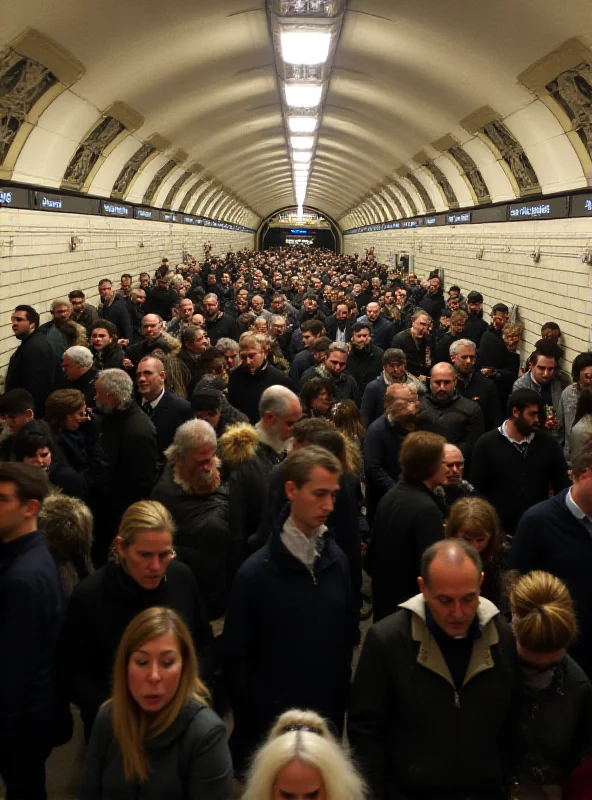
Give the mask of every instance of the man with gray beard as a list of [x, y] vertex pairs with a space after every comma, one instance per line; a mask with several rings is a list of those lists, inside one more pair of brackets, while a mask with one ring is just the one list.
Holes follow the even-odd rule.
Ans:
[[165, 452], [167, 464], [161, 478], [151, 494], [151, 499], [161, 502], [170, 512], [177, 526], [175, 546], [178, 557], [191, 568], [199, 586], [210, 621], [224, 617], [231, 580], [237, 568], [240, 549], [231, 537], [228, 487], [221, 482], [216, 453], [217, 442], [215, 431], [207, 421], [194, 419], [184, 423], [177, 429], [173, 442]]

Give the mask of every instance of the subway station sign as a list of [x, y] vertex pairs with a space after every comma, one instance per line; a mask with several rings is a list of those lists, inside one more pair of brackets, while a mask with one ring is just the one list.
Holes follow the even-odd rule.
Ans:
[[254, 229], [220, 220], [199, 217], [151, 207], [132, 204], [113, 199], [98, 198], [72, 192], [62, 192], [7, 182], [0, 185], [0, 208], [33, 210], [54, 213], [71, 213], [97, 215], [127, 219], [194, 225], [224, 229], [236, 232], [255, 233]]

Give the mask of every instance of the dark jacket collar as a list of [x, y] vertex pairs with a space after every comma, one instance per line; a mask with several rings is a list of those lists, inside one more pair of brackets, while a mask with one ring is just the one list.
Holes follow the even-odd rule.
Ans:
[[0, 544], [0, 562], [9, 561], [30, 550], [39, 545], [43, 540], [42, 534], [38, 529], [32, 532], [19, 537], [5, 544]]
[[[282, 509], [277, 519], [268, 543], [269, 552], [273, 559], [281, 568], [286, 569], [304, 571], [309, 572], [303, 563], [291, 554], [285, 546], [281, 538], [283, 527], [290, 513], [290, 503], [286, 503]], [[331, 538], [327, 530], [325, 534], [326, 540], [326, 545], [321, 552], [315, 563], [314, 569], [314, 573], [317, 574], [332, 564], [337, 560], [337, 553], [331, 542]]]

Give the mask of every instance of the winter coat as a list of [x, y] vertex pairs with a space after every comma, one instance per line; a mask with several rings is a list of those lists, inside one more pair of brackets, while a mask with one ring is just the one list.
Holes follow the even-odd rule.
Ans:
[[141, 785], [126, 780], [121, 750], [114, 734], [110, 706], [103, 707], [97, 717], [86, 754], [81, 800], [163, 800], [227, 800], [232, 797], [232, 764], [226, 740], [226, 727], [214, 711], [194, 700], [189, 700], [168, 728], [146, 744], [150, 765], [149, 779]]
[[180, 298], [179, 294], [171, 288], [164, 288], [155, 286], [147, 297], [145, 305], [145, 313], [149, 313], [159, 315], [166, 323], [172, 319], [172, 311], [173, 307], [178, 305]]
[[473, 450], [469, 479], [483, 497], [495, 507], [500, 517], [503, 532], [513, 536], [522, 515], [527, 509], [548, 497], [550, 486], [556, 494], [569, 485], [566, 462], [559, 444], [547, 431], [538, 429], [524, 456], [498, 429], [494, 429], [481, 436]]
[[125, 301], [119, 297], [115, 296], [111, 304], [108, 306], [101, 304], [98, 309], [100, 318], [111, 322], [117, 327], [117, 337], [132, 341], [133, 335], [132, 321], [127, 308]]
[[213, 675], [212, 634], [199, 590], [191, 571], [184, 563], [172, 560], [168, 566], [165, 577], [156, 589], [145, 589], [133, 580], [119, 564], [111, 563], [95, 572], [76, 586], [70, 599], [59, 642], [58, 663], [61, 686], [69, 699], [79, 707], [88, 739], [92, 724], [101, 704], [109, 697], [114, 659], [122, 635], [130, 621], [145, 609], [158, 606], [171, 608], [179, 613], [189, 628], [197, 651], [201, 676], [207, 683]]
[[569, 649], [570, 654], [587, 675], [592, 680], [592, 582], [590, 578], [592, 571], [592, 538], [588, 529], [572, 513], [566, 505], [567, 488], [561, 491], [526, 510], [519, 523], [512, 543], [511, 556], [511, 566], [522, 574], [537, 570], [548, 572], [562, 580], [568, 588], [575, 607], [579, 631], [579, 635]]
[[454, 395], [444, 402], [437, 401], [433, 395], [428, 394], [420, 401], [420, 405], [427, 417], [431, 422], [440, 426], [448, 442], [457, 446], [462, 452], [466, 461], [469, 461], [472, 448], [477, 440], [484, 432], [483, 414], [478, 404], [461, 396], [455, 391]]
[[569, 655], [565, 655], [560, 663], [556, 666], [551, 684], [546, 689], [536, 690], [528, 685], [523, 676], [520, 685], [521, 694], [520, 715], [521, 757], [517, 772], [518, 781], [524, 789], [546, 785], [564, 786], [572, 772], [592, 751], [592, 687], [584, 672]]
[[388, 348], [391, 340], [395, 332], [395, 327], [391, 321], [381, 314], [375, 322], [370, 322], [365, 314], [356, 321], [369, 324], [371, 331], [372, 343], [384, 351]]
[[63, 374], [59, 384], [59, 388], [66, 389], [75, 389], [79, 391], [84, 395], [87, 407], [92, 409], [95, 405], [95, 382], [98, 374], [95, 368], [91, 367], [88, 371], [84, 373], [79, 377], [72, 381], [68, 381]]
[[571, 434], [576, 413], [580, 389], [578, 382], [574, 382], [565, 388], [562, 392], [557, 410], [557, 416], [560, 425], [564, 432], [564, 453], [567, 460], [570, 461], [572, 452], [571, 441]]
[[446, 306], [446, 302], [442, 290], [432, 294], [427, 291], [417, 306], [430, 315], [433, 321], [433, 326], [435, 330], [438, 327], [439, 319]]
[[385, 494], [380, 502], [373, 522], [366, 563], [366, 571], [372, 576], [374, 620], [376, 622], [395, 612], [399, 604], [417, 593], [417, 578], [421, 570], [421, 556], [426, 548], [444, 538], [444, 503], [421, 482], [403, 479]]
[[226, 338], [237, 339], [237, 334], [236, 323], [232, 316], [222, 313], [218, 318], [212, 321], [206, 319], [206, 325], [208, 336], [212, 346], [215, 346], [219, 339]]
[[[563, 447], [565, 433], [561, 418], [557, 412], [558, 412], [562, 396], [564, 389], [558, 377], [553, 377], [550, 383], [552, 406], [556, 413], [559, 424], [558, 428], [549, 431]], [[517, 379], [513, 385], [512, 391], [525, 388], [541, 393], [541, 388], [533, 381], [531, 372], [527, 372], [525, 375]]]
[[302, 377], [308, 370], [315, 367], [315, 361], [312, 352], [308, 349], [304, 349], [297, 353], [293, 358], [290, 366], [289, 375], [290, 378], [295, 385], [299, 385]]
[[[366, 499], [369, 521], [372, 522], [377, 507], [380, 500], [397, 482], [400, 474], [399, 455], [400, 448], [404, 439], [411, 431], [387, 420], [383, 413], [378, 419], [369, 426], [364, 442], [364, 467], [366, 479]], [[425, 414], [419, 413], [416, 419], [413, 431], [427, 431], [435, 433], [441, 433], [442, 429], [440, 425], [432, 421]]]
[[[366, 428], [384, 413], [384, 399], [386, 392], [387, 386], [383, 373], [374, 380], [367, 384], [363, 394], [360, 410], [362, 422]], [[415, 388], [420, 396], [425, 392], [425, 385], [410, 373], [406, 372], [401, 382]]]
[[489, 430], [500, 425], [504, 418], [501, 407], [498, 393], [493, 381], [483, 375], [478, 370], [474, 370], [466, 381], [464, 375], [458, 375], [456, 387], [460, 395], [465, 398], [476, 402], [480, 407], [482, 412], [485, 430]]
[[369, 383], [381, 374], [382, 370], [382, 359], [383, 351], [374, 344], [370, 344], [362, 349], [352, 346], [347, 361], [347, 371], [356, 381], [358, 388], [358, 404], [361, 402], [365, 388]]
[[496, 369], [502, 369], [506, 364], [506, 359], [507, 349], [502, 337], [502, 333], [490, 325], [482, 335], [479, 347], [478, 358], [480, 367], [488, 367]]
[[[331, 721], [341, 731], [348, 698], [353, 644], [357, 622], [352, 599], [347, 560], [330, 535], [326, 540], [311, 572], [290, 553], [281, 540], [281, 533], [288, 509], [277, 522], [266, 545], [247, 559], [237, 574], [232, 590], [224, 631], [224, 663], [236, 725], [230, 743], [236, 770], [254, 750], [279, 714], [290, 708], [308, 708]], [[315, 665], [311, 670], [311, 656]]]
[[359, 391], [355, 380], [347, 371], [343, 371], [337, 379], [324, 370], [323, 365], [319, 365], [311, 367], [304, 372], [300, 379], [298, 386], [300, 392], [307, 381], [319, 377], [325, 378], [331, 384], [334, 398], [337, 402], [348, 400], [358, 401]]
[[283, 457], [266, 444], [260, 442], [257, 430], [249, 424], [240, 423], [229, 428], [218, 442], [218, 453], [222, 463], [222, 478], [228, 485], [230, 500], [230, 523], [233, 541], [242, 542], [242, 556], [246, 555], [248, 538], [255, 534], [260, 524], [269, 486], [269, 479], [272, 467], [279, 463]]
[[45, 401], [49, 395], [53, 392], [55, 384], [55, 360], [53, 351], [45, 336], [38, 329], [34, 331], [22, 340], [11, 356], [9, 361], [5, 379], [4, 391], [8, 392], [15, 388], [26, 389], [32, 396], [35, 403], [35, 416], [39, 418], [43, 417]]
[[427, 335], [420, 339], [414, 339], [410, 329], [402, 331], [394, 336], [391, 341], [390, 347], [402, 350], [406, 356], [406, 370], [416, 377], [428, 375], [429, 367], [426, 362], [426, 358], [429, 346], [429, 340]]
[[[335, 499], [333, 510], [327, 520], [327, 525], [336, 542], [347, 557], [350, 568], [351, 584], [354, 597], [360, 594], [361, 584], [360, 508], [362, 495], [359, 477], [349, 474], [340, 476], [340, 488]], [[269, 487], [263, 514], [257, 533], [248, 540], [249, 552], [253, 552], [266, 544], [272, 531], [288, 500], [284, 492], [286, 460], [272, 468], [269, 478]]]
[[281, 385], [293, 390], [294, 386], [291, 380], [282, 372], [266, 362], [253, 375], [244, 364], [231, 372], [229, 379], [227, 397], [229, 402], [236, 408], [246, 414], [253, 425], [260, 419], [259, 410], [259, 402], [264, 391], [271, 386]]
[[408, 798], [424, 800], [502, 800], [508, 796], [505, 785], [508, 781], [516, 727], [517, 687], [516, 647], [512, 631], [493, 604], [481, 598], [477, 613], [481, 636], [474, 639], [471, 658], [461, 689], [457, 689], [439, 646], [427, 626], [425, 604], [422, 595], [416, 595], [393, 614], [372, 627], [367, 634], [356, 673], [348, 715], [348, 735], [355, 759], [369, 784], [371, 800], [404, 800]]
[[178, 558], [191, 568], [200, 589], [210, 621], [224, 616], [230, 585], [238, 560], [236, 543], [232, 541], [229, 523], [229, 503], [228, 488], [222, 485], [210, 495], [189, 494], [175, 481], [173, 466], [168, 463], [162, 476], [152, 492], [151, 499], [162, 503], [172, 515], [177, 527], [175, 546]]
[[586, 442], [588, 442], [592, 433], [592, 415], [585, 415], [573, 426], [569, 437], [570, 443], [569, 447], [571, 456], [575, 456]]
[[160, 463], [164, 462], [164, 452], [173, 442], [177, 429], [186, 422], [194, 418], [194, 414], [190, 403], [167, 389], [151, 414], [150, 418], [156, 430], [158, 454]]
[[122, 369], [123, 360], [125, 356], [121, 347], [119, 344], [110, 344], [102, 350], [98, 350], [91, 346], [90, 351], [93, 356], [93, 369], [98, 372], [108, 369], [115, 368]]
[[477, 348], [479, 348], [482, 336], [489, 326], [483, 318], [483, 311], [476, 315], [469, 312], [463, 333], [463, 337], [473, 342]]
[[81, 313], [79, 314], [72, 312], [70, 319], [77, 323], [85, 328], [88, 337], [90, 338], [93, 326], [97, 319], [99, 319], [99, 315], [97, 309], [93, 306], [85, 302], [85, 306]]
[[64, 611], [64, 597], [58, 571], [40, 531], [33, 531], [4, 544], [0, 543], [0, 640], [4, 657], [0, 661], [0, 747], [5, 742], [13, 742], [33, 736], [40, 745], [42, 740], [51, 741], [57, 705], [57, 688], [55, 672], [56, 647]]

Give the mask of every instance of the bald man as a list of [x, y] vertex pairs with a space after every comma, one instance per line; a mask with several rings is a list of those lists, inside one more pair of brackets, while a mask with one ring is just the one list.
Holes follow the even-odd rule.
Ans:
[[463, 478], [464, 468], [464, 457], [461, 450], [456, 445], [450, 444], [446, 444], [444, 448], [444, 463], [446, 470], [446, 479], [442, 488], [444, 493], [447, 512], [447, 517], [452, 505], [458, 500], [464, 497], [477, 495], [477, 490], [467, 481]]
[[484, 424], [482, 411], [477, 403], [467, 398], [462, 397], [457, 390], [457, 375], [453, 366], [445, 362], [440, 362], [433, 367], [431, 371], [429, 386], [430, 391], [420, 402], [421, 409], [432, 423], [439, 424], [448, 442], [457, 445], [463, 454], [465, 461], [469, 461], [471, 449], [477, 440], [484, 432]]
[[430, 546], [423, 554], [418, 582], [420, 593], [400, 605], [400, 610], [376, 624], [367, 633], [356, 673], [348, 718], [348, 733], [354, 756], [368, 783], [372, 800], [387, 800], [394, 797], [498, 800], [507, 797], [506, 784], [510, 768], [511, 730], [515, 728], [517, 657], [511, 628], [493, 604], [479, 595], [484, 570], [478, 553], [463, 540], [449, 539]]

